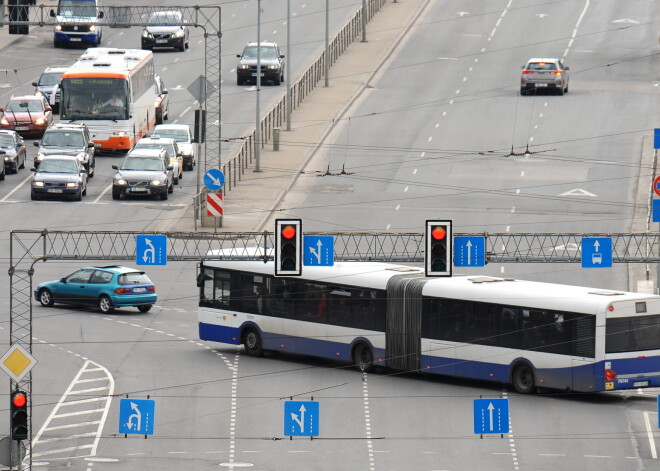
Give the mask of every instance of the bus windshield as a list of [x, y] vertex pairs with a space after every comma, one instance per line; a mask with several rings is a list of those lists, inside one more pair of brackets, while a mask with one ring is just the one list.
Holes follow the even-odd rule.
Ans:
[[58, 15], [68, 17], [84, 17], [88, 18], [97, 16], [96, 6], [95, 6], [94, 2], [82, 1], [60, 1], [58, 8]]
[[129, 92], [127, 80], [115, 78], [99, 78], [88, 77], [84, 78], [69, 78], [62, 80], [61, 89], [62, 96], [61, 107], [61, 119], [66, 120], [125, 120], [129, 118]]

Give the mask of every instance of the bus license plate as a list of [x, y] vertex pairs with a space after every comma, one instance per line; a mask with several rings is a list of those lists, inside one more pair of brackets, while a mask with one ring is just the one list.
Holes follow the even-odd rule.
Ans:
[[47, 189], [47, 192], [50, 193], [61, 193], [59, 194], [63, 193], [63, 190], [61, 189]]
[[134, 288], [133, 292], [134, 291], [136, 293], [141, 293], [146, 292], [146, 288], [142, 287], [138, 288]]
[[633, 382], [633, 387], [645, 387], [649, 386], [649, 381], [635, 381], [637, 382]]
[[81, 38], [71, 38], [70, 41], [75, 42], [80, 42], [81, 40]]

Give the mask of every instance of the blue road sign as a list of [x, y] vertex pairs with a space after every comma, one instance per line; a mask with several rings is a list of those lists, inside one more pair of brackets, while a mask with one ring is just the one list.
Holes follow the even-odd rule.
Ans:
[[333, 266], [334, 262], [334, 236], [315, 236], [303, 235], [303, 266]]
[[503, 434], [509, 432], [509, 406], [508, 399], [474, 399], [474, 434]]
[[320, 409], [318, 401], [285, 401], [284, 406], [284, 436], [307, 436], [314, 437], [319, 436], [319, 411]]
[[119, 434], [126, 434], [153, 435], [154, 431], [155, 409], [155, 400], [141, 400], [122, 398], [120, 401], [119, 426]]
[[652, 222], [660, 222], [660, 199], [654, 199], [652, 205]]
[[163, 235], [136, 235], [136, 265], [167, 265], [167, 236]]
[[481, 267], [485, 266], [486, 257], [485, 246], [485, 237], [481, 236], [457, 236], [453, 238], [454, 262], [454, 266], [459, 267]]
[[612, 239], [608, 237], [583, 237], [581, 242], [582, 252], [582, 268], [608, 268], [612, 267], [612, 262], [613, 258], [612, 253]]
[[212, 191], [216, 191], [220, 189], [224, 186], [225, 177], [222, 171], [218, 169], [212, 168], [205, 173], [204, 178], [204, 184], [208, 189]]
[[654, 131], [654, 149], [660, 149], [660, 128], [655, 128]]

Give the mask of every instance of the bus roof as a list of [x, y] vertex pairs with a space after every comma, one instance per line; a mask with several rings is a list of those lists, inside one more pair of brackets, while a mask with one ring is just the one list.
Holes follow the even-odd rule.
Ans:
[[137, 49], [99, 48], [91, 48], [86, 50], [76, 62], [64, 72], [61, 79], [87, 77], [126, 78], [130, 75], [132, 71], [137, 70], [142, 64], [153, 56], [152, 51]]
[[[653, 305], [653, 312], [660, 312], [660, 296], [655, 295], [543, 282], [539, 282], [489, 276], [471, 275], [455, 275], [451, 277], [426, 277], [422, 268], [382, 262], [350, 262], [335, 262], [333, 266], [304, 266], [302, 279], [313, 280], [359, 287], [385, 290], [390, 277], [401, 275], [413, 275], [426, 280], [422, 294], [428, 296], [487, 302], [515, 306], [525, 306], [564, 311], [591, 313], [601, 312], [611, 306], [618, 306], [615, 311], [634, 308], [634, 303], [643, 301]], [[210, 260], [203, 262], [205, 266], [252, 272], [267, 275], [274, 275], [274, 261], [226, 261]]]

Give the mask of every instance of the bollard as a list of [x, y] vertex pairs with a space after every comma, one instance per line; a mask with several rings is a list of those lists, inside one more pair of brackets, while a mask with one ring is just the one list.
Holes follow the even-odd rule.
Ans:
[[273, 131], [273, 151], [279, 151], [280, 143], [280, 129], [278, 128], [274, 128]]

